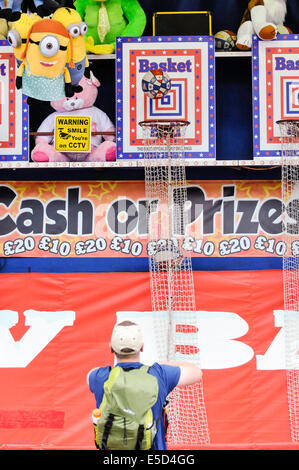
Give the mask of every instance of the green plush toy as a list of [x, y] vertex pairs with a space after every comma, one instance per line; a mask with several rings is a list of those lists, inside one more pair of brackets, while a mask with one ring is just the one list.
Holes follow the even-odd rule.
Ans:
[[97, 54], [110, 54], [115, 52], [115, 43], [116, 37], [134, 37], [143, 35], [146, 24], [146, 16], [144, 11], [137, 0], [76, 0], [73, 4], [83, 20], [87, 25], [88, 29], [86, 35], [86, 51]]

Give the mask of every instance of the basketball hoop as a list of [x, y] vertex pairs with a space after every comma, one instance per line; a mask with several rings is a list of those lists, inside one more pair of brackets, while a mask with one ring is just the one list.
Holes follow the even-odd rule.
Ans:
[[162, 139], [179, 139], [185, 137], [186, 130], [190, 122], [186, 120], [171, 120], [163, 119], [153, 120], [154, 119], [138, 122], [143, 131], [143, 135], [144, 139], [149, 139], [153, 140], [157, 142]]
[[183, 256], [181, 252], [177, 249], [172, 246], [168, 247], [159, 249], [153, 257], [154, 263], [153, 269], [154, 269], [160, 272], [166, 272], [169, 270], [176, 271], [174, 270], [179, 270], [181, 265], [183, 261]]
[[299, 119], [287, 119], [276, 121], [280, 128], [281, 140], [282, 161], [281, 170], [281, 195], [283, 211], [282, 210], [283, 235], [284, 251], [282, 256], [283, 264], [284, 323], [285, 341], [285, 362], [287, 381], [287, 388], [290, 428], [292, 441], [299, 442], [299, 356], [298, 352], [299, 344], [299, 251], [294, 249], [294, 240], [296, 240], [297, 229], [299, 222], [299, 215], [298, 211], [299, 205]]
[[296, 119], [281, 119], [276, 121], [276, 122], [279, 126], [283, 126], [281, 128], [289, 127], [294, 128], [294, 129], [299, 127], [299, 118], [294, 118]]
[[139, 125], [143, 128], [151, 128], [151, 129], [155, 128], [160, 129], [164, 132], [168, 132], [171, 133], [175, 131], [176, 129], [185, 128], [190, 124], [190, 122], [186, 120], [180, 120], [176, 119], [172, 120], [164, 119], [159, 119], [155, 120], [153, 119], [150, 119], [139, 122]]
[[275, 122], [279, 125], [280, 130], [281, 140], [282, 155], [284, 159], [289, 158], [295, 157], [299, 157], [299, 119], [283, 119]]
[[[200, 352], [191, 257], [191, 253], [184, 247], [183, 238], [188, 225], [188, 211], [186, 211], [187, 191], [185, 164], [186, 131], [190, 123], [186, 120], [158, 119], [149, 119], [138, 123], [142, 130], [145, 174], [145, 193], [148, 206], [146, 214], [149, 240], [148, 249], [153, 317], [158, 360], [177, 360], [177, 347], [181, 340], [178, 334], [178, 325], [184, 324], [196, 329], [189, 340], [191, 348], [180, 359], [200, 363]], [[168, 444], [183, 445], [188, 442], [209, 443], [209, 434], [202, 385], [201, 383], [173, 391], [168, 408], [170, 423], [168, 434]], [[153, 200], [155, 209], [151, 209]]]

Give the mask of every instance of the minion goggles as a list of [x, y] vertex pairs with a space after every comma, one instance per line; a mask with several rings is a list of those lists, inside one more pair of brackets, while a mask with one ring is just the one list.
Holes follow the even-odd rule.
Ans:
[[53, 56], [54, 55], [59, 51], [57, 50], [63, 50], [63, 51], [67, 50], [67, 46], [64, 46], [60, 45], [59, 41], [56, 37], [51, 35], [47, 35], [39, 41], [35, 41], [30, 38], [29, 39], [29, 43], [31, 43], [39, 46], [40, 53], [44, 56], [49, 57]]

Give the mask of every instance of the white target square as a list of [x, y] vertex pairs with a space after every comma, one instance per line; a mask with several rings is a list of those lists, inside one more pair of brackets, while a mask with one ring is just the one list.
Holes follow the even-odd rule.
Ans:
[[294, 116], [297, 117], [299, 112], [299, 76], [294, 76], [292, 77], [281, 77], [281, 92], [283, 96], [282, 105], [282, 119], [290, 119]]
[[149, 119], [170, 118], [187, 120], [188, 114], [188, 109], [186, 101], [186, 95], [185, 91], [187, 84], [187, 78], [175, 79], [177, 80], [172, 81], [171, 88], [167, 95], [158, 100], [154, 100], [145, 95], [144, 96], [144, 120]]
[[299, 86], [295, 85], [297, 86], [292, 89], [292, 100], [293, 110], [294, 108], [297, 112], [299, 108]]
[[[215, 91], [214, 40], [213, 36], [190, 36], [178, 37], [163, 37], [118, 38], [116, 52], [116, 75], [117, 79], [116, 90], [117, 101], [116, 114], [117, 159], [144, 158], [142, 127], [138, 126], [140, 121], [165, 119], [170, 120], [182, 120], [190, 122], [186, 132], [185, 140], [186, 158], [216, 158], [215, 113]], [[170, 78], [171, 86], [165, 95], [156, 99], [148, 96], [148, 91], [152, 94], [153, 87], [149, 76], [160, 70]]]

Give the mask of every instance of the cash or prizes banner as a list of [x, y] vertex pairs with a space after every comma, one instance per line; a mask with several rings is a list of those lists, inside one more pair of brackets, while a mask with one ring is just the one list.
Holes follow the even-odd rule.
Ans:
[[[299, 119], [299, 34], [293, 35], [279, 35], [276, 41], [261, 41], [255, 35], [253, 38], [252, 53], [253, 105], [253, 149], [255, 158], [276, 157], [280, 159], [282, 154], [280, 136], [280, 130], [277, 121], [284, 119], [290, 120]], [[299, 156], [299, 148], [297, 152]]]
[[[75, 182], [24, 182], [8, 182], [0, 185], [0, 257], [42, 257], [145, 257], [152, 256], [166, 244], [167, 235], [161, 229], [161, 238], [157, 240], [149, 240], [149, 227], [159, 222], [163, 206], [158, 199], [148, 201], [145, 196], [144, 181], [108, 181]], [[238, 181], [189, 181], [187, 187], [187, 204], [181, 209], [187, 213], [182, 215], [188, 222], [184, 231], [174, 223], [174, 242], [182, 252], [193, 257], [281, 257], [289, 250], [294, 257], [299, 255], [299, 229], [297, 219], [297, 206], [292, 199], [288, 205], [281, 205], [281, 181]], [[291, 244], [287, 247], [284, 237], [285, 230], [291, 235]], [[286, 223], [282, 221], [284, 212], [288, 215]], [[148, 224], [147, 213], [148, 209], [150, 211]]]

